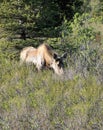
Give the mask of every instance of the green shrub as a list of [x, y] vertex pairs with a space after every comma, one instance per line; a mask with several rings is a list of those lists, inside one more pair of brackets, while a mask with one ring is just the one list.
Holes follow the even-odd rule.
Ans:
[[97, 129], [98, 126], [98, 129], [102, 129], [102, 122], [101, 122], [103, 115], [103, 111], [102, 107], [103, 103], [102, 98], [103, 93], [102, 89], [102, 85], [99, 84], [98, 80], [95, 76], [91, 75], [84, 79], [84, 78], [76, 73], [75, 74], [72, 79], [67, 78], [65, 79], [66, 74], [62, 77], [58, 77], [50, 70], [46, 70], [42, 72], [37, 73], [34, 69], [34, 68], [30, 66], [28, 67], [24, 65], [20, 67], [19, 62], [18, 62], [5, 59], [6, 60], [2, 59], [2, 64], [0, 64], [0, 70], [1, 74], [0, 83], [0, 128], [3, 130], [7, 129], [8, 130], [13, 130], [16, 126], [16, 128], [21, 130], [24, 129], [28, 129], [32, 130], [33, 129], [44, 129], [42, 130], [49, 129], [71, 129], [69, 130], [76, 129], [92, 129], [95, 125]]

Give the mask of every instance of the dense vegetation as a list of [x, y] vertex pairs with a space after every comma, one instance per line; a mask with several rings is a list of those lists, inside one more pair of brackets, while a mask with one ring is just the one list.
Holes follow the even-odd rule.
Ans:
[[[103, 4], [102, 0], [67, 0], [69, 1], [61, 0], [16, 0], [1, 0], [0, 3], [1, 4], [0, 9], [0, 130], [103, 130], [103, 31]], [[65, 74], [62, 76], [58, 76], [50, 70], [45, 70], [41, 72], [37, 73], [34, 66], [26, 66], [25, 64], [21, 66], [19, 62], [19, 53], [23, 47], [31, 45], [36, 47], [43, 42], [45, 42], [53, 47], [53, 49], [59, 53], [68, 52], [68, 57], [65, 62]]]

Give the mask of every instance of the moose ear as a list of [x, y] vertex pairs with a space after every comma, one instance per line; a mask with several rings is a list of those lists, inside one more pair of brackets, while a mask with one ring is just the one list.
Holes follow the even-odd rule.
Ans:
[[62, 59], [63, 57], [63, 59], [67, 57], [67, 52], [65, 52], [61, 57]]
[[55, 58], [53, 59], [57, 59], [58, 56], [55, 52], [53, 57]]

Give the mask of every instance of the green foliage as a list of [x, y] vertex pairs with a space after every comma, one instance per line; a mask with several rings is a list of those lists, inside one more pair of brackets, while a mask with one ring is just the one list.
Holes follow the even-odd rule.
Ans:
[[[74, 20], [73, 19], [73, 17], [75, 17], [74, 19], [81, 18], [77, 16], [78, 13], [82, 15], [84, 13], [89, 13], [90, 15], [95, 17], [95, 19], [97, 19], [98, 15], [102, 22], [102, 1], [96, 0], [96, 3], [95, 1], [83, 0], [72, 0], [72, 2], [69, 0], [70, 1], [57, 0], [49, 1], [51, 0], [44, 1], [40, 0], [36, 1], [31, 0], [27, 1], [23, 0], [18, 1], [14, 0], [3, 0], [5, 1], [1, 1], [0, 12], [0, 34], [1, 32], [0, 38], [4, 38], [5, 37], [9, 39], [19, 38], [24, 39], [38, 37], [58, 37], [60, 32], [62, 23], [65, 17], [68, 21]], [[86, 16], [82, 16], [81, 20], [83, 17], [87, 17]]]
[[[62, 46], [62, 50], [69, 52], [70, 56], [70, 62], [71, 66], [73, 64], [79, 68], [81, 68], [81, 70], [85, 69], [90, 70], [94, 70], [96, 67], [98, 63], [100, 55], [101, 55], [100, 48], [102, 48], [102, 44], [100, 43], [97, 44], [99, 45], [96, 45], [95, 40], [95, 35], [96, 31], [94, 27], [90, 25], [95, 22], [94, 21], [94, 20], [89, 14], [85, 13], [81, 15], [77, 14], [76, 13], [72, 22], [68, 22], [67, 20], [64, 20], [64, 22], [62, 26], [61, 38], [59, 40]], [[101, 60], [100, 62], [102, 62]]]
[[[42, 130], [49, 129], [55, 129], [59, 128], [68, 129], [72, 130], [74, 128], [83, 129], [81, 128], [90, 129], [95, 126], [94, 125], [100, 129], [102, 129], [101, 120], [103, 116], [102, 110], [103, 111], [102, 104], [103, 106], [102, 95], [103, 95], [102, 84], [99, 84], [99, 79], [97, 83], [97, 79], [96, 76], [91, 75], [84, 79], [83, 77], [78, 74], [75, 73], [72, 80], [68, 78], [68, 79], [64, 77], [69, 75], [65, 75], [62, 77], [58, 77], [50, 71], [48, 70], [38, 73], [33, 69], [35, 68], [30, 66], [28, 67], [24, 65], [20, 66], [19, 62], [11, 61], [8, 59], [2, 59], [2, 64], [0, 64], [0, 114], [0, 129], [4, 130], [5, 129], [14, 129], [16, 125], [17, 130], [18, 129], [44, 129]], [[95, 110], [97, 114], [95, 114]], [[4, 62], [4, 67], [3, 65]]]
[[[32, 3], [27, 3], [22, 0], [20, 1], [14, 1], [10, 0], [12, 1], [6, 1], [2, 2], [0, 9], [0, 13], [1, 19], [0, 23], [1, 23], [0, 27], [2, 27], [7, 33], [8, 31], [7, 36], [8, 38], [16, 35], [17, 38], [19, 34], [20, 35], [22, 39], [26, 39], [26, 38], [29, 34], [31, 30], [31, 29], [35, 27], [35, 22], [37, 18], [37, 16], [39, 12], [39, 7], [37, 12], [34, 6], [38, 6], [34, 4], [31, 6], [30, 4]], [[34, 10], [32, 9], [33, 7], [34, 9]], [[33, 20], [34, 18], [35, 20], [35, 21]]]
[[43, 1], [41, 0], [37, 1], [29, 0], [31, 1], [19, 0], [21, 1], [13, 0], [5, 0], [1, 2], [0, 11], [0, 28], [1, 34], [0, 38], [4, 38], [4, 37], [13, 39], [18, 38], [24, 39], [38, 37], [57, 37], [59, 34], [60, 28], [63, 18], [64, 17], [65, 17], [69, 20], [73, 18], [74, 14], [77, 12], [83, 12], [79, 10], [83, 9], [81, 7], [83, 4], [84, 3], [80, 0], [73, 0], [73, 2], [69, 1], [65, 2], [61, 0], [57, 1], [53, 0], [54, 1], [46, 0], [48, 1]]
[[90, 24], [92, 19], [89, 14], [84, 13], [83, 15], [79, 15], [78, 13], [76, 14], [75, 15], [72, 22], [69, 22], [66, 20], [65, 19], [62, 27], [62, 31], [61, 33], [62, 39], [61, 39], [65, 44], [73, 46], [78, 49], [79, 48], [84, 44], [88, 44], [86, 43], [89, 42], [93, 40], [94, 36], [93, 28], [89, 26], [91, 25], [88, 24]]
[[[0, 14], [1, 19], [0, 20], [0, 37], [9, 36], [12, 38], [16, 33], [16, 36], [20, 35], [23, 30], [21, 29], [25, 29], [26, 36], [34, 37], [32, 33], [39, 32], [39, 36], [49, 36], [51, 33], [51, 36], [57, 36], [58, 31], [61, 33], [58, 33], [60, 37], [56, 38], [37, 39], [35, 40], [32, 39], [7, 41], [4, 39], [0, 40], [0, 130], [17, 130], [15, 129], [23, 130], [49, 130], [47, 129], [54, 130], [74, 130], [72, 129], [79, 130], [92, 130], [90, 129], [102, 130], [103, 128], [103, 72], [103, 44], [101, 23], [102, 19], [102, 9], [98, 17], [92, 7], [91, 9], [91, 14], [85, 13], [81, 15], [77, 12], [75, 15], [71, 14], [72, 21], [68, 21], [69, 17], [67, 13], [69, 6], [71, 6], [70, 10], [74, 13], [79, 9], [75, 8], [76, 3], [80, 2], [78, 8], [84, 1], [83, 7], [87, 7], [84, 12], [89, 11], [89, 1], [85, 0], [81, 1], [75, 0], [70, 3], [62, 1], [63, 0], [50, 2], [49, 0], [45, 1], [37, 0], [39, 1], [30, 0], [16, 1], [11, 0], [9, 1], [1, 1]], [[60, 53], [68, 51], [67, 67], [63, 76], [58, 76], [51, 71], [53, 70], [44, 70], [41, 72], [37, 72], [33, 66], [20, 65], [19, 61], [19, 57], [20, 51], [23, 47], [32, 45], [32, 46], [36, 47], [44, 41], [51, 46]], [[23, 22], [20, 26], [19, 24], [19, 19]], [[62, 18], [64, 18], [61, 27]], [[63, 10], [61, 5], [65, 8]], [[98, 22], [100, 26], [98, 29]], [[98, 4], [95, 1], [94, 4]], [[74, 4], [74, 6], [70, 5]], [[5, 30], [6, 32], [4, 36]]]

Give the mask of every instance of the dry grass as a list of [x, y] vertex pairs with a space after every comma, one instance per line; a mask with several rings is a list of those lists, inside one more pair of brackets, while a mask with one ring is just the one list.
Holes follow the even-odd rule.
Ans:
[[102, 84], [96, 75], [90, 75], [90, 74], [83, 78], [81, 71], [77, 73], [73, 67], [66, 68], [66, 72], [64, 76], [58, 77], [52, 72], [48, 70], [42, 71], [44, 72], [37, 73], [32, 66], [28, 67], [19, 65], [19, 62], [7, 60], [2, 59], [2, 63], [0, 65], [0, 122], [0, 130], [40, 130], [50, 130], [48, 129], [55, 130], [74, 130], [72, 129], [78, 130], [82, 129], [87, 130], [96, 129], [103, 130], [103, 122], [102, 124], [103, 116], [103, 89]]

